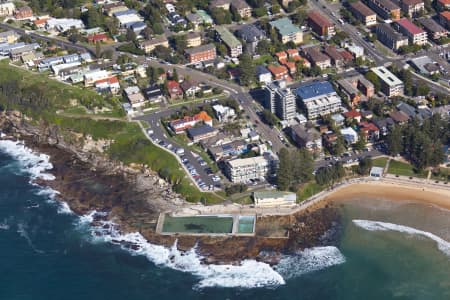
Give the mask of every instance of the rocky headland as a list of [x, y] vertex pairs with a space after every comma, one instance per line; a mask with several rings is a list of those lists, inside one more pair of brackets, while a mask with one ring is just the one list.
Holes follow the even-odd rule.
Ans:
[[161, 212], [167, 212], [190, 206], [181, 196], [172, 191], [171, 185], [160, 178], [154, 171], [143, 165], [135, 165], [127, 166], [119, 162], [110, 160], [102, 150], [109, 141], [98, 142], [73, 132], [63, 131], [60, 127], [39, 123], [28, 119], [18, 112], [0, 112], [0, 129], [8, 139], [18, 139], [24, 141], [26, 145], [37, 152], [48, 154], [54, 169], [50, 170], [56, 179], [52, 181], [42, 181], [37, 183], [49, 186], [59, 192], [60, 200], [65, 201], [75, 213], [82, 215], [94, 210], [108, 212], [107, 218], [119, 225], [122, 232], [140, 232], [149, 242], [170, 247], [177, 241], [178, 250], [188, 250], [195, 246], [207, 263], [236, 263], [248, 258], [254, 258], [270, 263], [276, 263], [279, 255], [283, 253], [291, 253], [305, 248], [332, 243], [334, 239], [330, 234], [330, 228], [335, 228], [339, 221], [337, 209], [325, 203], [291, 215], [258, 217], [255, 236], [208, 236], [160, 235], [155, 232], [158, 217]]

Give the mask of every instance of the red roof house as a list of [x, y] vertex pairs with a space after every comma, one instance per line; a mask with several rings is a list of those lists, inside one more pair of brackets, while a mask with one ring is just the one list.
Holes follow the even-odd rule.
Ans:
[[98, 33], [100, 34], [96, 34], [88, 36], [88, 42], [90, 43], [94, 43], [94, 44], [98, 42], [106, 42], [108, 40], [108, 36], [104, 33]]
[[167, 87], [169, 95], [170, 98], [173, 99], [177, 98], [183, 95], [183, 92], [181, 88], [179, 83], [173, 80], [169, 80], [167, 83]]

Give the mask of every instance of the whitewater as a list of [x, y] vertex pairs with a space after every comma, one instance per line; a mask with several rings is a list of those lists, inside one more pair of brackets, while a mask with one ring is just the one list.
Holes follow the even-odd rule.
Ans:
[[[144, 256], [155, 265], [193, 274], [200, 280], [193, 288], [200, 289], [215, 287], [238, 288], [276, 287], [286, 284], [286, 280], [311, 272], [322, 270], [345, 262], [345, 258], [338, 248], [332, 246], [324, 247], [316, 247], [299, 251], [292, 255], [284, 255], [277, 266], [272, 267], [268, 264], [254, 260], [244, 260], [238, 265], [227, 264], [223, 265], [207, 264], [202, 263], [203, 257], [198, 254], [195, 247], [186, 252], [178, 251], [176, 243], [170, 248], [149, 243], [140, 233], [122, 233], [117, 225], [109, 221], [100, 221], [98, 226], [91, 225], [96, 215], [103, 215], [107, 213], [93, 211], [88, 214], [77, 218], [77, 225], [88, 227], [95, 242], [101, 241], [120, 245], [124, 250], [128, 251], [133, 255], [140, 255]], [[55, 198], [59, 193], [51, 188], [39, 186], [33, 182], [37, 179], [48, 180], [56, 179], [49, 171], [53, 168], [48, 155], [36, 153], [19, 141], [0, 140], [0, 151], [6, 153], [19, 162], [21, 171], [29, 175], [31, 184], [40, 188], [35, 193], [44, 196], [52, 203], [58, 203], [57, 212], [61, 214], [73, 214], [68, 204], [62, 201], [56, 201]], [[123, 246], [129, 244], [137, 245], [136, 249]], [[25, 236], [26, 231], [20, 229], [20, 234]], [[103, 230], [101, 237], [95, 234]], [[39, 253], [39, 249], [34, 249]]]
[[356, 219], [351, 221], [357, 226], [366, 230], [371, 231], [394, 231], [407, 234], [412, 235], [422, 236], [430, 239], [436, 242], [438, 249], [445, 254], [450, 257], [450, 242], [449, 242], [434, 234], [433, 233], [424, 231], [410, 227], [402, 225], [384, 222], [376, 221], [364, 220]]

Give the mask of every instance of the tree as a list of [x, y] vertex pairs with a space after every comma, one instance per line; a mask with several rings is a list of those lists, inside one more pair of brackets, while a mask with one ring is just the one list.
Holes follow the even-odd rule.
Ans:
[[256, 48], [256, 53], [260, 55], [264, 55], [273, 53], [273, 48], [271, 44], [268, 40], [264, 39], [264, 40], [259, 41]]
[[363, 150], [366, 146], [366, 137], [364, 133], [360, 130], [358, 134], [358, 141], [355, 143], [354, 148], [357, 150]]
[[90, 7], [87, 12], [82, 15], [82, 19], [88, 28], [103, 27], [104, 23], [104, 21], [103, 14], [97, 8], [93, 7]]
[[387, 148], [390, 155], [394, 156], [398, 155], [401, 152], [402, 148], [402, 128], [399, 126], [394, 126], [387, 136], [386, 138]]
[[103, 58], [108, 59], [112, 59], [114, 52], [113, 50], [109, 48], [110, 49], [106, 49], [102, 54]]
[[101, 49], [101, 45], [100, 42], [98, 42], [96, 43], [95, 54], [97, 58], [100, 58], [101, 57], [101, 53], [102, 53]]
[[231, 6], [230, 10], [232, 17], [232, 18], [234, 22], [240, 22], [242, 18], [241, 17], [241, 16], [238, 11], [234, 6]]
[[277, 181], [278, 189], [281, 190], [287, 190], [291, 184], [291, 183], [293, 179], [293, 171], [290, 153], [289, 152], [286, 148], [282, 148], [279, 153], [279, 167], [277, 173]]
[[231, 24], [232, 22], [232, 17], [230, 12], [223, 9], [224, 8], [220, 8], [214, 7], [216, 8], [212, 8], [211, 12], [211, 16], [214, 20], [216, 24], [220, 25], [225, 24]]
[[358, 165], [358, 173], [361, 175], [367, 175], [372, 167], [373, 163], [372, 158], [368, 156], [367, 156], [360, 160], [360, 161]]
[[126, 33], [126, 37], [127, 41], [134, 42], [136, 39], [136, 33], [130, 28], [128, 28]]
[[176, 69], [174, 67], [172, 74], [172, 80], [176, 81], [177, 83], [179, 80], [178, 74]]
[[378, 77], [373, 71], [369, 71], [365, 76], [374, 86], [376, 92], [380, 91], [381, 87], [381, 85], [380, 81]]
[[268, 109], [264, 109], [261, 116], [262, 116], [263, 121], [270, 126], [273, 126], [277, 124], [278, 120], [274, 114], [269, 110]]
[[255, 78], [256, 69], [252, 57], [247, 53], [245, 53], [240, 56], [240, 62], [239, 66], [240, 72], [240, 81], [241, 85], [249, 86], [250, 85], [255, 82], [256, 76]]
[[178, 53], [183, 53], [184, 51], [187, 47], [187, 36], [184, 34], [180, 35], [174, 35], [172, 39], [172, 42], [175, 49]]

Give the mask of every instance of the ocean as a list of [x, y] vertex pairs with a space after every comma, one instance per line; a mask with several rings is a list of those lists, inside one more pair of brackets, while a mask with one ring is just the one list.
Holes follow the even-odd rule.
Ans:
[[[40, 178], [52, 180], [51, 167], [47, 156], [34, 153], [19, 143], [0, 140], [0, 271], [0, 300], [103, 299], [187, 299], [377, 299], [450, 299], [450, 211], [426, 204], [382, 199], [354, 199], [339, 204], [342, 215], [343, 232], [337, 245], [312, 248], [282, 258], [279, 266], [271, 267], [264, 263], [248, 260], [240, 266], [202, 265], [194, 249], [186, 253], [181, 253], [173, 247], [169, 249], [148, 243], [138, 234], [120, 235], [111, 224], [101, 228], [92, 228], [89, 224], [93, 214], [80, 217], [72, 213], [67, 205], [54, 199], [57, 192], [34, 184], [33, 179]], [[130, 241], [141, 246], [135, 250], [113, 243], [118, 240]], [[94, 233], [107, 227], [109, 234], [100, 238]]]

